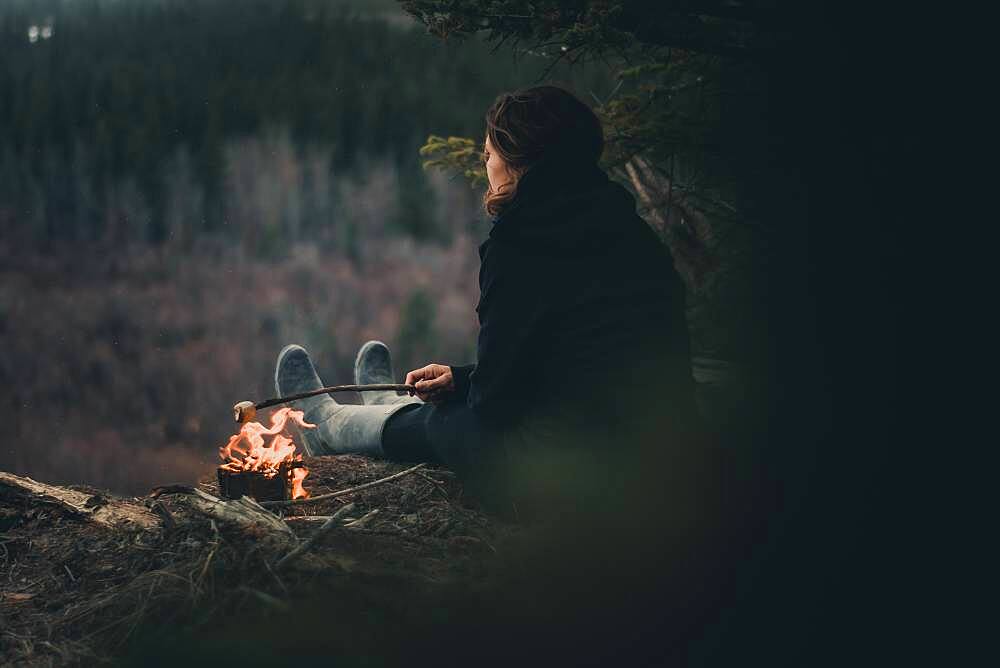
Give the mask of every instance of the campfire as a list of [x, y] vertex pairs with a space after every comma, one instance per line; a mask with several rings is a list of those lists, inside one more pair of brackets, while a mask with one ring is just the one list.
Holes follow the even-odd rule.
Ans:
[[[232, 436], [227, 444], [218, 450], [223, 463], [218, 468], [218, 478], [222, 495], [231, 499], [246, 495], [261, 501], [305, 498], [309, 496], [302, 483], [308, 473], [292, 439], [285, 430], [289, 420], [304, 428], [316, 427], [304, 421], [304, 412], [285, 407], [278, 410], [271, 416], [271, 424], [268, 428], [258, 422], [245, 422], [238, 433]], [[268, 443], [265, 437], [271, 437]]]

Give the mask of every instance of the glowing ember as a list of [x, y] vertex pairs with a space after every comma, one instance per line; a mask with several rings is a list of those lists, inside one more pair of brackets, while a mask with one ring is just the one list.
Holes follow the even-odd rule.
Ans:
[[[303, 428], [314, 428], [315, 425], [304, 422], [304, 412], [285, 407], [278, 410], [271, 416], [271, 426], [266, 428], [261, 423], [255, 422], [244, 423], [239, 433], [231, 437], [227, 445], [220, 448], [219, 453], [224, 463], [218, 468], [234, 473], [255, 472], [271, 478], [279, 474], [283, 464], [289, 465], [302, 459], [301, 454], [295, 454], [296, 447], [291, 438], [284, 433], [287, 421], [291, 420]], [[308, 474], [308, 469], [303, 466], [292, 468], [286, 466], [291, 486], [293, 499], [309, 497], [309, 493], [302, 487], [302, 482]], [[265, 443], [265, 436], [272, 436], [270, 443]]]

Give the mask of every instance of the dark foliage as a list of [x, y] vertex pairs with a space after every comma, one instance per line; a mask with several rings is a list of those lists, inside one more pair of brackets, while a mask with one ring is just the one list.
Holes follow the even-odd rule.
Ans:
[[[359, 13], [340, 3], [194, 0], [107, 3], [96, 1], [81, 3], [18, 3], [0, 10], [0, 219], [11, 233], [31, 242], [114, 240], [179, 241], [189, 243], [215, 232], [232, 236], [240, 215], [227, 191], [233, 141], [280, 129], [295, 157], [321, 147], [319, 173], [354, 170], [363, 155], [382, 155], [397, 166], [404, 185], [398, 196], [412, 214], [398, 226], [420, 238], [437, 238], [441, 231], [428, 228], [431, 203], [415, 154], [429, 127], [467, 134], [481, 133], [481, 115], [496, 91], [535, 77], [543, 64], [538, 59], [520, 68], [506, 58], [494, 57], [482, 43], [441, 47], [399, 15], [394, 21]], [[322, 216], [309, 215], [311, 186], [305, 175], [302, 213], [279, 226], [280, 234], [313, 232], [322, 227]]]

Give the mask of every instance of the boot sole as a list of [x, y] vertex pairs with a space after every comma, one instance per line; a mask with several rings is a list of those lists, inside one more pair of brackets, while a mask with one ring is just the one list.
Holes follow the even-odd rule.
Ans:
[[[388, 350], [388, 346], [384, 342], [377, 340], [369, 340], [360, 348], [356, 357], [354, 365], [354, 378], [356, 384], [361, 384], [360, 371], [361, 361], [369, 349], [379, 344]], [[391, 383], [395, 381], [391, 378], [384, 382]], [[390, 355], [390, 368], [391, 366], [391, 353]]]
[[288, 344], [279, 352], [276, 363], [274, 375], [274, 385], [276, 396], [280, 397], [283, 396], [281, 389], [280, 389], [278, 377], [284, 359], [287, 354], [296, 349], [300, 349], [308, 356], [308, 351], [302, 346], [298, 344]]

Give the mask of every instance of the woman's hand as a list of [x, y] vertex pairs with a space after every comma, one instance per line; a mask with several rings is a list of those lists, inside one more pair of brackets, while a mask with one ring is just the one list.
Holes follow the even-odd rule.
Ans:
[[430, 364], [421, 368], [408, 372], [404, 382], [415, 386], [417, 396], [424, 401], [438, 402], [455, 389], [452, 372], [450, 366], [439, 364]]

